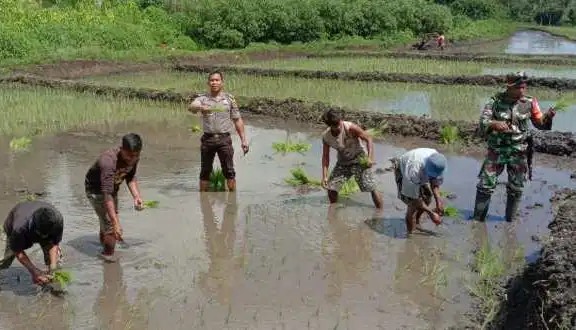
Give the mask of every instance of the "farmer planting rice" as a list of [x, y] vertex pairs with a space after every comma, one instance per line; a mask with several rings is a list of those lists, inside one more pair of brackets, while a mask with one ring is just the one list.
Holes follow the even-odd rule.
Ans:
[[[340, 111], [332, 109], [325, 112], [323, 116], [323, 121], [328, 127], [322, 135], [323, 146], [322, 163], [322, 186], [328, 190], [328, 194], [329, 202], [332, 204], [337, 202], [339, 191], [346, 182], [353, 176], [362, 192], [370, 192], [376, 208], [381, 209], [383, 206], [382, 196], [376, 189], [375, 182], [371, 168], [374, 163], [373, 144], [371, 137], [359, 126], [347, 121], [342, 120], [342, 115]], [[330, 164], [330, 148], [334, 148], [337, 152], [337, 163], [328, 178], [328, 172]], [[366, 144], [367, 153], [364, 149], [360, 140], [364, 141]]]
[[[443, 177], [446, 167], [446, 160], [445, 156], [434, 149], [428, 148], [417, 148], [407, 152], [402, 155], [391, 160], [393, 165], [395, 180], [398, 192], [398, 198], [407, 205], [406, 217], [405, 218], [408, 235], [412, 234], [414, 229], [421, 230], [420, 223], [420, 219], [423, 213], [427, 213], [432, 221], [437, 225], [441, 224], [441, 218], [444, 208], [440, 193], [439, 188], [443, 181]], [[436, 204], [436, 209], [429, 208], [434, 196]]]
[[528, 131], [530, 121], [538, 130], [551, 130], [555, 110], [551, 107], [546, 114], [542, 113], [536, 98], [526, 95], [528, 78], [524, 72], [519, 72], [507, 75], [507, 89], [503, 92], [497, 94], [485, 105], [480, 117], [479, 131], [485, 138], [487, 142], [487, 153], [478, 176], [478, 180], [473, 217], [477, 221], [485, 221], [489, 207], [491, 196], [497, 184], [499, 176], [506, 167], [508, 173], [507, 196], [505, 216], [506, 221], [511, 222], [515, 220], [523, 192], [527, 174], [531, 177], [532, 155], [531, 137]]
[[231, 135], [234, 128], [237, 132], [241, 141], [241, 146], [244, 154], [248, 153], [249, 149], [245, 134], [244, 124], [240, 114], [239, 108], [233, 95], [223, 91], [223, 74], [220, 72], [211, 72], [208, 77], [209, 93], [203, 94], [199, 96], [189, 105], [188, 110], [193, 113], [202, 113], [203, 133], [201, 140], [201, 159], [200, 182], [200, 191], [208, 191], [210, 184], [210, 175], [212, 172], [214, 159], [217, 154], [220, 161], [222, 170], [227, 182], [228, 191], [236, 191], [236, 176], [233, 159], [234, 152]]
[[114, 255], [116, 241], [123, 241], [123, 234], [118, 215], [118, 191], [121, 183], [125, 180], [132, 196], [135, 209], [141, 209], [143, 204], [136, 177], [136, 173], [142, 147], [142, 141], [139, 135], [131, 133], [123, 136], [121, 146], [110, 149], [102, 153], [86, 174], [85, 181], [86, 195], [97, 215], [100, 223], [99, 239], [104, 248], [100, 257], [109, 262], [117, 261]]
[[[6, 235], [6, 247], [3, 257], [0, 261], [0, 269], [5, 269], [11, 266], [15, 258], [29, 271], [33, 281], [36, 284], [43, 285], [49, 283], [52, 279], [51, 275], [58, 266], [61, 256], [59, 245], [62, 239], [63, 233], [63, 216], [54, 206], [46, 202], [40, 201], [24, 201], [15, 205], [9, 213], [4, 223], [3, 228]], [[34, 265], [27, 255], [25, 251], [33, 246], [36, 242], [41, 246], [47, 271], [43, 271]]]

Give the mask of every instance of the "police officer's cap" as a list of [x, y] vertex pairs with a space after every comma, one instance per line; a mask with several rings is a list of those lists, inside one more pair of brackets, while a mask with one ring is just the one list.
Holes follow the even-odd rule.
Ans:
[[527, 74], [523, 71], [518, 71], [520, 72], [511, 73], [507, 74], [506, 79], [507, 86], [510, 87], [517, 86], [528, 82], [528, 78]]

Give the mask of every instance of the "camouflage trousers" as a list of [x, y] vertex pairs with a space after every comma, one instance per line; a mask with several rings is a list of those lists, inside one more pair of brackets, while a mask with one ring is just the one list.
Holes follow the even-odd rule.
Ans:
[[522, 193], [527, 177], [528, 167], [527, 158], [527, 154], [525, 150], [499, 150], [489, 147], [478, 176], [479, 180], [476, 188], [490, 194], [494, 191], [498, 182], [498, 178], [506, 167], [508, 177], [508, 183], [507, 187], [510, 192]]

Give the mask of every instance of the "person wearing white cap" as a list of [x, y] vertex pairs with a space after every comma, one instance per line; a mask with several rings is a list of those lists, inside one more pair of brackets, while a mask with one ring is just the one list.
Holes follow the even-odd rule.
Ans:
[[[443, 176], [445, 172], [447, 162], [445, 156], [434, 149], [428, 148], [417, 148], [407, 152], [402, 155], [391, 160], [393, 165], [396, 184], [397, 184], [398, 198], [407, 205], [406, 218], [405, 217], [408, 234], [412, 234], [414, 229], [420, 230], [420, 219], [423, 213], [427, 213], [432, 221], [437, 225], [442, 223], [441, 216], [444, 210], [443, 203], [438, 189], [443, 182]], [[435, 210], [429, 207], [432, 201], [432, 195], [436, 203]]]

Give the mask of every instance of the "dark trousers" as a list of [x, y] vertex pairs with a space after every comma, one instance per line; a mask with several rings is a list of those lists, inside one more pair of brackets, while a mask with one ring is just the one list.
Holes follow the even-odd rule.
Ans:
[[201, 163], [200, 180], [208, 181], [213, 168], [214, 159], [217, 153], [223, 173], [226, 179], [235, 179], [235, 173], [233, 159], [234, 152], [233, 148], [231, 135], [228, 133], [222, 133], [216, 134], [204, 133], [201, 139]]

